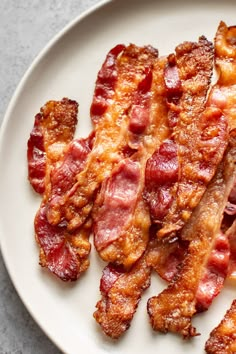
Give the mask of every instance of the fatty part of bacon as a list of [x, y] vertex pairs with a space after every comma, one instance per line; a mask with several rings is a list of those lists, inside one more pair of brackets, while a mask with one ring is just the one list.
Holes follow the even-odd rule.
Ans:
[[[167, 58], [160, 58], [155, 62], [152, 74], [153, 78], [149, 93], [147, 90], [147, 83], [136, 92], [141, 94], [140, 102], [147, 110], [149, 123], [143, 133], [135, 131], [132, 140], [131, 136], [130, 125], [128, 131], [129, 137], [128, 141], [133, 150], [133, 154], [120, 162], [111, 172], [110, 177], [103, 181], [96, 197], [93, 208], [94, 230], [94, 236], [95, 246], [101, 258], [105, 261], [123, 265], [127, 269], [141, 257], [145, 250], [149, 239], [149, 229], [151, 225], [150, 215], [148, 205], [146, 201], [143, 197], [144, 188], [145, 166], [148, 159], [162, 142], [169, 134], [166, 99], [166, 92], [164, 82], [164, 72], [167, 61]], [[131, 199], [126, 197], [126, 190], [130, 183], [127, 179], [129, 175], [123, 170], [132, 170], [134, 166], [137, 171], [136, 178], [132, 178], [132, 189], [133, 193]], [[134, 97], [135, 107], [137, 107], [138, 98]], [[136, 153], [134, 147], [134, 143], [137, 148]], [[119, 206], [116, 204], [119, 199]], [[120, 213], [118, 218], [117, 213]]]
[[213, 329], [205, 345], [205, 349], [206, 353], [211, 354], [236, 353], [236, 337], [235, 333], [236, 323], [236, 300], [234, 300], [231, 305], [229, 309], [220, 323], [217, 327]]
[[[92, 119], [96, 122], [95, 127], [95, 135], [93, 148], [83, 171], [77, 175], [77, 182], [66, 195], [63, 202], [51, 206], [48, 212], [48, 218], [51, 224], [58, 224], [63, 216], [68, 222], [68, 229], [72, 230], [82, 225], [91, 211], [95, 194], [100, 186], [101, 182], [109, 176], [113, 167], [124, 157], [125, 150], [128, 145], [127, 139], [128, 137], [127, 131], [129, 123], [129, 111], [132, 105], [134, 96], [140, 83], [146, 78], [148, 70], [152, 68], [157, 58], [157, 51], [151, 47], [138, 47], [132, 44], [123, 49], [112, 61], [111, 70], [107, 70], [104, 75], [104, 67], [101, 69], [95, 89], [95, 95], [97, 94], [96, 89], [104, 82], [104, 89], [106, 89], [106, 83], [112, 75], [112, 85], [108, 84], [109, 95], [98, 89], [99, 93], [103, 98], [99, 97], [98, 101], [102, 101], [103, 108], [98, 115], [99, 109], [93, 107], [98, 103], [95, 97], [92, 104]], [[109, 60], [109, 54], [106, 60]], [[108, 66], [108, 64], [103, 65]]]
[[35, 122], [28, 141], [27, 155], [28, 163], [28, 178], [32, 186], [37, 193], [43, 194], [45, 190], [45, 180], [47, 164], [52, 166], [58, 159], [69, 142], [73, 139], [77, 122], [78, 103], [67, 98], [64, 98], [60, 101], [49, 101], [41, 108], [39, 113], [35, 117]]
[[[228, 197], [233, 185], [236, 172], [235, 166], [236, 152], [236, 147], [235, 140], [232, 138], [230, 142], [230, 146], [217, 170], [216, 174], [210, 183], [200, 202], [194, 211], [189, 221], [184, 227], [181, 234], [181, 238], [189, 242], [187, 253], [175, 277], [164, 291], [157, 296], [151, 298], [148, 302], [148, 311], [153, 329], [158, 331], [165, 332], [169, 331], [178, 333], [187, 338], [197, 335], [196, 329], [192, 325], [191, 320], [193, 316], [197, 311], [199, 306], [198, 301], [204, 304], [203, 298], [199, 296], [199, 284], [204, 279], [205, 273], [205, 268], [209, 266], [209, 257], [212, 257], [212, 250], [218, 237], [221, 232], [221, 225], [225, 207]], [[218, 263], [219, 267], [226, 265]], [[205, 298], [205, 304], [209, 300]], [[205, 294], [206, 298], [209, 295]]]
[[89, 265], [89, 258], [90, 248], [89, 237], [91, 229], [90, 219], [80, 228], [72, 232], [68, 232], [66, 223], [63, 219], [58, 225], [52, 225], [48, 222], [47, 215], [47, 211], [49, 204], [59, 199], [65, 194], [67, 190], [73, 186], [77, 173], [83, 169], [87, 157], [91, 150], [92, 137], [90, 135], [87, 139], [73, 140], [68, 146], [63, 156], [54, 168], [50, 173], [46, 190], [42, 203], [39, 210], [36, 215], [34, 224], [35, 226], [35, 237], [40, 249], [40, 265], [46, 268], [64, 281], [70, 281], [78, 279], [81, 273], [85, 271]]
[[[186, 42], [176, 47], [175, 62], [173, 56], [169, 57], [169, 64], [172, 69], [176, 64], [181, 85], [175, 76], [176, 85], [169, 89], [170, 93], [169, 104], [169, 121], [173, 130], [171, 138], [160, 147], [147, 166], [147, 193], [153, 221], [160, 225], [156, 236], [162, 238], [166, 237], [174, 238], [188, 220], [192, 212], [199, 202], [209, 182], [212, 178], [226, 148], [228, 135], [227, 120], [222, 114], [220, 108], [212, 107], [209, 101], [206, 107], [206, 95], [209, 88], [212, 71], [213, 46], [202, 36], [197, 43]], [[163, 177], [163, 183], [150, 186], [148, 175], [151, 168], [151, 173], [158, 176], [165, 175], [165, 166], [167, 169], [166, 173], [170, 173], [172, 167], [170, 179]], [[172, 154], [168, 154], [168, 150], [164, 144], [171, 146]], [[159, 166], [158, 161], [165, 158], [165, 164]]]

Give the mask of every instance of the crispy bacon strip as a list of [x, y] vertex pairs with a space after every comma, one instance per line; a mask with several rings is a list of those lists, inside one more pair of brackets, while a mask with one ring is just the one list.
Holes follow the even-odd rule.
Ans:
[[[227, 144], [227, 122], [220, 109], [212, 108], [208, 101], [208, 107], [204, 112], [206, 101], [206, 96], [209, 86], [212, 72], [213, 46], [202, 36], [197, 43], [186, 42], [176, 47], [176, 65], [172, 55], [169, 59], [169, 67], [166, 80], [168, 87], [172, 88], [172, 95], [170, 99], [170, 110], [169, 117], [173, 130], [172, 138], [163, 144], [149, 162], [146, 173], [147, 183], [147, 192], [153, 221], [161, 225], [157, 234], [159, 238], [176, 236], [176, 232], [182, 228], [189, 218], [193, 210], [199, 202], [221, 159]], [[153, 177], [157, 179], [157, 184], [150, 183], [150, 170]], [[174, 70], [175, 64], [177, 68], [181, 85]], [[170, 79], [171, 73], [174, 77], [175, 86]]]
[[152, 323], [153, 329], [165, 332], [170, 331], [180, 333], [185, 337], [189, 337], [197, 335], [196, 329], [191, 325], [191, 319], [197, 310], [199, 283], [203, 278], [205, 269], [208, 265], [209, 256], [221, 231], [221, 225], [226, 204], [235, 179], [236, 171], [236, 144], [235, 137], [232, 136], [229, 149], [220, 165], [214, 178], [209, 185], [200, 203], [194, 211], [190, 220], [183, 229], [181, 235], [182, 239], [189, 241], [188, 253], [183, 262], [180, 270], [167, 289], [157, 296], [148, 300], [148, 312]]
[[130, 326], [132, 320], [137, 308], [143, 292], [149, 287], [151, 279], [151, 271], [158, 263], [160, 259], [160, 254], [154, 253], [159, 242], [153, 234], [145, 252], [139, 260], [133, 265], [129, 271], [125, 271], [123, 267], [110, 263], [104, 268], [102, 277], [100, 283], [101, 298], [96, 305], [97, 310], [95, 311], [94, 316], [97, 322], [101, 327], [104, 333], [112, 338], [118, 339]]
[[150, 281], [151, 268], [147, 266], [146, 257], [142, 257], [133, 267], [129, 272], [125, 272], [117, 266], [110, 264], [103, 269], [103, 274], [100, 285], [100, 289], [102, 296], [101, 300], [96, 305], [97, 310], [94, 314], [94, 318], [101, 327], [104, 333], [112, 338], [117, 339], [128, 329], [135, 313], [143, 291], [149, 287]]
[[50, 101], [46, 103], [35, 117], [34, 126], [29, 138], [28, 143], [27, 155], [28, 161], [28, 178], [32, 186], [37, 193], [43, 194], [45, 190], [45, 182], [46, 170], [48, 166], [52, 167], [61, 155], [66, 146], [73, 138], [77, 122], [78, 105], [77, 102], [68, 99], [68, 98], [64, 98], [60, 101]]
[[206, 353], [211, 354], [230, 354], [236, 352], [236, 337], [235, 333], [236, 323], [236, 300], [234, 300], [231, 305], [230, 309], [226, 313], [223, 320], [221, 322], [210, 334], [209, 338], [206, 343], [205, 348]]
[[48, 222], [47, 215], [47, 209], [50, 201], [60, 198], [66, 193], [67, 189], [72, 187], [75, 181], [77, 173], [82, 170], [89, 154], [91, 150], [92, 136], [90, 136], [86, 139], [74, 140], [68, 146], [63, 158], [59, 161], [57, 166], [51, 172], [50, 177], [42, 203], [38, 212], [35, 218], [35, 234], [37, 242], [40, 248], [40, 262], [41, 266], [45, 267], [64, 281], [75, 280], [79, 277], [81, 273], [87, 269], [89, 265], [89, 258], [90, 248], [89, 237], [91, 229], [91, 221], [89, 220], [80, 228], [72, 232], [68, 232], [66, 221], [62, 220], [58, 225], [52, 225]]
[[[103, 75], [105, 82], [109, 81], [112, 77], [112, 85], [108, 85], [104, 84], [102, 93], [103, 99], [99, 98], [102, 103], [101, 116], [99, 119], [96, 109], [92, 108], [92, 112], [96, 111], [96, 120], [94, 146], [92, 151], [82, 172], [77, 175], [77, 182], [59, 203], [51, 204], [47, 215], [51, 224], [58, 224], [63, 216], [68, 222], [68, 229], [71, 230], [78, 228], [84, 223], [92, 209], [95, 193], [103, 180], [109, 176], [113, 166], [123, 158], [127, 144], [126, 134], [129, 123], [128, 114], [132, 104], [132, 100], [138, 86], [147, 75], [147, 71], [152, 67], [157, 57], [157, 51], [150, 47], [138, 47], [134, 45], [129, 45], [117, 56], [114, 63], [112, 58], [112, 70], [107, 70], [107, 76], [100, 73], [95, 91], [95, 97], [98, 93]], [[108, 105], [104, 104], [104, 100], [108, 100]], [[110, 94], [103, 94], [108, 90]], [[110, 66], [106, 62], [105, 67]], [[101, 70], [104, 71], [104, 64]], [[107, 60], [109, 62], [109, 54]]]
[[143, 193], [145, 184], [145, 167], [147, 160], [164, 139], [169, 135], [169, 129], [167, 123], [167, 118], [166, 91], [164, 81], [164, 72], [167, 61], [167, 58], [156, 59], [152, 73], [153, 80], [150, 82], [151, 74], [149, 70], [140, 84], [133, 100], [133, 104], [129, 113], [128, 142], [129, 146], [132, 150], [132, 154], [117, 165], [111, 172], [111, 176], [103, 182], [101, 188], [95, 201], [93, 211], [95, 247], [103, 260], [123, 265], [127, 270], [139, 259], [146, 249], [149, 238], [149, 230], [151, 223], [148, 205], [146, 201], [143, 197]]
[[232, 279], [236, 279], [236, 221], [235, 219], [231, 226], [227, 231], [227, 234], [229, 242], [230, 254], [229, 258], [228, 275], [227, 273], [228, 278]]

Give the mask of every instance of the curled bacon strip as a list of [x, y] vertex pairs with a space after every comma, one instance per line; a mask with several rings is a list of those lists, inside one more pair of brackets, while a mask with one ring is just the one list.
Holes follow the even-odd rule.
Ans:
[[187, 254], [183, 261], [180, 270], [167, 288], [162, 293], [148, 300], [148, 312], [150, 316], [153, 329], [165, 332], [170, 331], [179, 333], [186, 337], [196, 336], [196, 330], [191, 324], [191, 319], [197, 310], [197, 303], [201, 298], [201, 304], [205, 304], [200, 295], [199, 283], [205, 279], [206, 273], [204, 274], [205, 269], [210, 266], [211, 261], [209, 257], [214, 260], [215, 265], [215, 269], [223, 267], [225, 270], [225, 264], [221, 262], [221, 257], [214, 257], [211, 252], [214, 247], [217, 239], [221, 233], [221, 225], [226, 204], [235, 179], [236, 171], [235, 165], [236, 157], [236, 142], [233, 136], [230, 142], [230, 146], [214, 178], [209, 185], [200, 203], [194, 211], [190, 220], [183, 229], [181, 235], [182, 239], [190, 241]]
[[236, 353], [236, 338], [235, 334], [236, 322], [236, 300], [234, 300], [231, 305], [230, 309], [226, 313], [223, 320], [221, 322], [210, 334], [209, 338], [206, 343], [205, 348], [206, 353], [211, 354]]
[[50, 101], [46, 103], [35, 117], [34, 126], [29, 138], [28, 143], [27, 157], [28, 159], [28, 177], [31, 184], [37, 193], [43, 194], [45, 190], [45, 182], [46, 170], [49, 165], [51, 166], [57, 162], [66, 146], [73, 138], [77, 122], [78, 105], [77, 102], [68, 99], [68, 98], [64, 98], [60, 101]]
[[142, 257], [133, 267], [129, 272], [124, 272], [118, 266], [108, 265], [104, 270], [100, 285], [100, 290], [103, 298], [96, 305], [97, 309], [93, 316], [101, 327], [104, 333], [112, 338], [118, 338], [129, 328], [142, 294], [145, 289], [149, 287], [150, 283], [150, 278], [151, 268], [147, 266], [146, 257]]
[[88, 258], [90, 251], [89, 237], [91, 229], [91, 222], [89, 221], [83, 225], [83, 227], [72, 232], [68, 232], [67, 227], [67, 223], [63, 220], [57, 225], [52, 225], [48, 222], [47, 215], [47, 211], [49, 204], [54, 202], [62, 197], [66, 193], [67, 189], [72, 187], [75, 181], [76, 176], [79, 171], [83, 169], [87, 157], [91, 150], [92, 137], [90, 136], [86, 139], [74, 140], [69, 144], [65, 153], [58, 166], [51, 171], [50, 178], [50, 182], [47, 186], [47, 191], [44, 195], [43, 201], [35, 218], [35, 233], [36, 239], [40, 248], [40, 265], [47, 268], [61, 279], [65, 281], [72, 280], [76, 280], [80, 275], [84, 271], [88, 268], [89, 262]]

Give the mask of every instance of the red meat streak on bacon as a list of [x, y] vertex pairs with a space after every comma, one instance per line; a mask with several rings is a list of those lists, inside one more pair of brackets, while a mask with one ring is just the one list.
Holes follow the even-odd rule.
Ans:
[[[72, 230], [81, 226], [86, 220], [92, 209], [95, 195], [101, 184], [110, 174], [114, 166], [122, 160], [127, 151], [129, 135], [126, 130], [129, 124], [129, 112], [132, 106], [134, 97], [138, 86], [147, 76], [157, 57], [157, 51], [150, 47], [138, 47], [134, 45], [130, 45], [122, 50], [118, 55], [112, 55], [111, 68], [109, 67], [110, 60], [110, 53], [105, 61], [109, 62], [104, 64], [98, 77], [95, 89], [94, 99], [91, 110], [92, 114], [92, 118], [95, 122], [95, 136], [93, 148], [82, 172], [77, 175], [77, 181], [60, 202], [50, 205], [47, 215], [50, 223], [54, 225], [60, 222], [61, 218], [65, 218], [68, 223], [68, 230]], [[108, 82], [112, 76], [112, 85]], [[102, 101], [101, 111], [98, 107]], [[108, 95], [105, 90], [109, 91]]]
[[144, 173], [147, 160], [169, 133], [167, 121], [166, 93], [163, 76], [167, 58], [156, 59], [152, 72], [147, 70], [144, 78], [139, 85], [133, 99], [133, 104], [129, 112], [128, 143], [133, 152], [130, 156], [119, 163], [112, 171], [110, 177], [103, 182], [94, 204], [93, 213], [95, 246], [101, 258], [106, 261], [121, 264], [127, 269], [131, 267], [141, 256], [145, 251], [149, 238], [149, 230], [151, 222], [147, 203], [143, 197], [144, 185]]
[[[179, 271], [171, 282], [167, 289], [157, 296], [148, 300], [148, 312], [150, 316], [152, 325], [155, 330], [165, 332], [170, 331], [182, 334], [185, 337], [195, 336], [197, 333], [191, 322], [192, 317], [198, 310], [208, 306], [212, 299], [218, 292], [218, 286], [221, 288], [222, 284], [221, 277], [225, 277], [229, 252], [227, 240], [222, 237], [221, 230], [221, 225], [226, 204], [233, 185], [236, 172], [235, 166], [236, 148], [235, 137], [231, 136], [230, 141], [230, 145], [222, 162], [219, 166], [216, 174], [214, 178], [210, 183], [201, 201], [194, 211], [189, 221], [183, 229], [181, 235], [182, 239], [190, 242], [188, 247], [187, 254], [182, 263]], [[207, 284], [213, 292], [211, 296], [202, 291]], [[223, 255], [223, 260], [218, 256], [217, 251]], [[215, 279], [211, 280], [215, 272]], [[219, 280], [219, 285], [214, 280]]]
[[46, 103], [35, 117], [35, 122], [28, 141], [27, 157], [28, 161], [28, 178], [32, 186], [37, 193], [42, 194], [45, 192], [45, 183], [46, 171], [48, 166], [52, 167], [57, 161], [66, 146], [73, 138], [77, 121], [78, 106], [77, 102], [64, 98], [60, 101], [50, 101]]
[[109, 100], [113, 99], [115, 87], [117, 82], [117, 73], [116, 64], [118, 56], [122, 53], [126, 46], [119, 44], [110, 50], [110, 51], [107, 55], [106, 59], [101, 68], [98, 74], [96, 85], [93, 97], [93, 101], [90, 108], [90, 112], [91, 118], [94, 124], [97, 124], [99, 120], [105, 113], [108, 108], [109, 104]]
[[82, 170], [87, 157], [91, 150], [91, 146], [92, 140], [90, 135], [87, 139], [74, 140], [69, 144], [65, 153], [58, 166], [51, 171], [50, 182], [47, 187], [47, 192], [44, 196], [43, 201], [35, 218], [35, 235], [40, 248], [40, 265], [47, 268], [61, 279], [65, 281], [76, 280], [82, 272], [86, 270], [89, 264], [88, 258], [90, 250], [89, 236], [91, 226], [89, 221], [85, 224], [83, 228], [70, 233], [67, 229], [67, 224], [63, 219], [59, 225], [52, 225], [48, 222], [47, 215], [47, 209], [50, 201], [57, 199], [64, 195], [69, 187], [70, 189], [74, 183], [77, 173]]

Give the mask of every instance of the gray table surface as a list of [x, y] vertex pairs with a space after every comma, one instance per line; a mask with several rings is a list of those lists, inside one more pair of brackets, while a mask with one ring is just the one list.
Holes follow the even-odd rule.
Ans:
[[[15, 89], [24, 73], [35, 57], [51, 38], [69, 22], [93, 5], [99, 2], [99, 0], [0, 0], [0, 98], [0, 125], [8, 104]], [[0, 354], [9, 354], [13, 353], [18, 354], [56, 354], [61, 352], [50, 341], [30, 316], [19, 298], [9, 277], [0, 253]]]

